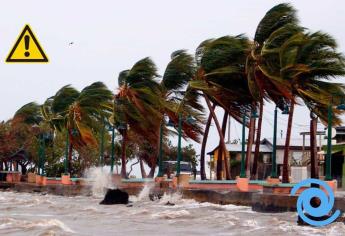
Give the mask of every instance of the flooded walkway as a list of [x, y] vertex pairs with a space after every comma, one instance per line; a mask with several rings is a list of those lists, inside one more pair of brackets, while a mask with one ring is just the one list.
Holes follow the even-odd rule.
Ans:
[[[111, 235], [144, 236], [163, 235], [167, 236], [186, 235], [247, 235], [252, 233], [256, 235], [310, 235], [345, 235], [345, 227], [344, 223], [335, 223], [323, 228], [301, 227], [296, 225], [296, 213], [291, 212], [274, 214], [253, 212], [250, 207], [228, 205], [222, 206], [209, 203], [198, 203], [193, 200], [181, 199], [180, 195], [165, 196], [161, 199], [154, 202], [149, 200], [147, 194], [143, 193], [137, 197], [131, 197], [132, 204], [128, 206], [118, 205], [106, 206], [98, 204], [102, 197], [67, 197], [26, 193], [0, 192], [0, 235]], [[165, 205], [168, 201], [176, 205], [171, 206]]]

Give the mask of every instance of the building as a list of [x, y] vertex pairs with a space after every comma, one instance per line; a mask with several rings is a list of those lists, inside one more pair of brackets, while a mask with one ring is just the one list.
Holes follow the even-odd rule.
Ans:
[[[331, 169], [332, 178], [338, 180], [338, 187], [342, 187], [345, 188], [345, 126], [333, 128], [332, 146]], [[306, 167], [306, 176], [310, 177], [310, 132], [301, 132], [300, 134], [302, 138], [290, 138], [289, 159], [289, 170], [291, 175], [291, 169], [295, 167]], [[271, 168], [273, 145], [273, 138], [265, 138], [261, 141], [260, 148], [260, 153], [258, 163], [258, 179], [265, 179], [271, 173]], [[318, 171], [321, 179], [324, 177], [326, 168], [325, 163], [325, 159], [327, 151], [327, 131], [323, 130], [321, 131], [317, 131], [317, 139], [316, 137]], [[226, 143], [229, 154], [227, 158], [231, 157], [231, 172], [233, 179], [240, 174], [240, 166], [242, 147], [240, 143]], [[282, 169], [284, 156], [285, 142], [285, 138], [277, 138], [276, 149], [276, 153], [277, 173], [282, 176]], [[210, 152], [209, 151], [211, 167], [211, 174], [215, 174], [218, 152], [218, 146]], [[255, 147], [254, 143], [252, 147], [251, 166], [252, 165]], [[247, 150], [247, 146], [245, 146], [245, 151]]]
[[[310, 148], [309, 139], [297, 138], [290, 138], [289, 159], [289, 166], [307, 166], [310, 155]], [[258, 162], [258, 178], [263, 179], [267, 178], [271, 172], [272, 162], [273, 140], [272, 138], [265, 138], [261, 141], [260, 148], [260, 152]], [[232, 170], [232, 174], [231, 172], [233, 178], [239, 175], [240, 171], [240, 166], [242, 147], [241, 143], [227, 143], [226, 146], [229, 153], [228, 159], [231, 155]], [[277, 171], [278, 175], [282, 175], [282, 169], [284, 156], [285, 142], [285, 138], [277, 138], [276, 147], [276, 155]], [[209, 152], [211, 163], [211, 170], [214, 176], [215, 171], [218, 157], [218, 147]], [[255, 145], [254, 143], [252, 147], [251, 166], [253, 162], [254, 157]], [[322, 144], [318, 143], [318, 149], [321, 150]], [[247, 146], [245, 146], [245, 151], [247, 150]]]

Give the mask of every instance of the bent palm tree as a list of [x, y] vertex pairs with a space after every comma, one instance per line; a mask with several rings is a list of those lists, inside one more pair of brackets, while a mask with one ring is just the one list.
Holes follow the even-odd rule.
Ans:
[[[154, 143], [158, 143], [160, 118], [161, 116], [160, 110], [161, 102], [159, 95], [161, 93], [159, 84], [156, 80], [158, 76], [156, 67], [150, 58], [144, 58], [133, 65], [133, 67], [129, 70], [122, 71], [119, 75], [118, 81], [119, 87], [118, 92], [115, 96], [114, 111], [113, 110], [114, 123], [118, 128], [123, 138], [121, 159], [122, 165], [121, 173], [122, 177], [126, 177], [126, 155], [127, 129], [133, 130], [133, 132], [147, 140], [150, 144]], [[156, 164], [154, 163], [150, 169], [154, 169]], [[153, 153], [157, 153], [156, 147]]]
[[[332, 94], [338, 94], [334, 101], [340, 103], [340, 98], [344, 96], [344, 86], [327, 81], [337, 77], [345, 75], [345, 62], [344, 57], [341, 53], [337, 52], [337, 45], [334, 39], [330, 36], [321, 32], [309, 33], [299, 32], [290, 37], [279, 49], [280, 62], [281, 68], [279, 76], [289, 84], [291, 91], [294, 97], [291, 101], [288, 124], [286, 142], [284, 153], [283, 176], [283, 183], [289, 182], [288, 174], [289, 144], [292, 124], [293, 110], [296, 97], [300, 97], [312, 113], [317, 115], [322, 121], [327, 122], [327, 108], [331, 101]], [[334, 124], [339, 124], [339, 117], [340, 111], [334, 110], [335, 117]]]
[[[244, 71], [246, 57], [250, 47], [250, 43], [248, 39], [242, 35], [236, 36], [227, 36], [216, 39], [207, 40], [200, 44], [197, 50], [197, 57], [199, 65], [198, 73], [194, 80], [190, 82], [191, 86], [194, 88], [202, 91], [210, 112], [216, 125], [224, 154], [227, 155], [226, 145], [222, 133], [220, 125], [211, 107], [211, 101], [225, 110], [236, 120], [242, 124], [243, 113], [247, 116], [252, 108], [253, 100], [248, 88]], [[225, 158], [226, 178], [230, 180], [230, 171], [228, 170], [229, 166], [227, 162], [227, 158]]]
[[112, 92], [101, 82], [96, 82], [86, 87], [80, 92], [68, 85], [60, 89], [53, 98], [51, 106], [51, 110], [55, 115], [53, 123], [59, 131], [66, 130], [69, 140], [68, 155], [69, 165], [72, 159], [72, 154], [73, 148], [77, 148], [86, 145], [97, 146], [97, 141], [94, 134], [95, 131], [100, 129], [101, 124], [104, 122], [104, 118], [110, 116], [112, 109]]

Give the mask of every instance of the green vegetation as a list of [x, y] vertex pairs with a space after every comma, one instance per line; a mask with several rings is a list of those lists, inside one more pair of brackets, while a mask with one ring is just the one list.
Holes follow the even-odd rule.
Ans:
[[[340, 104], [345, 95], [343, 84], [333, 83], [337, 78], [345, 75], [345, 57], [338, 50], [336, 41], [332, 36], [319, 31], [313, 32], [300, 25], [295, 9], [290, 4], [279, 4], [268, 11], [259, 23], [252, 39], [243, 34], [234, 36], [230, 35], [203, 41], [196, 50], [195, 57], [182, 50], [174, 51], [162, 77], [158, 75], [156, 66], [150, 58], [145, 58], [137, 62], [129, 69], [122, 71], [118, 77], [118, 89], [114, 95], [102, 82], [96, 82], [79, 91], [68, 85], [63, 87], [43, 104], [29, 103], [20, 108], [11, 120], [0, 123], [0, 160], [4, 163], [6, 158], [22, 148], [28, 152], [28, 163], [39, 165], [38, 149], [40, 134], [50, 134], [51, 141], [46, 142], [46, 152], [47, 160], [46, 171], [48, 175], [58, 175], [65, 171], [79, 176], [85, 168], [103, 163], [110, 164], [111, 137], [108, 133], [104, 136], [105, 142], [99, 143], [104, 130], [114, 126], [122, 140], [115, 145], [116, 162], [121, 161], [121, 173], [123, 177], [128, 177], [126, 166], [129, 159], [136, 158], [142, 167], [144, 161], [151, 169], [148, 176], [142, 168], [142, 176], [153, 177], [158, 161], [161, 126], [164, 150], [162, 159], [166, 160], [168, 156], [175, 161], [178, 151], [168, 140], [170, 136], [176, 134], [180, 116], [182, 120], [182, 138], [202, 142], [200, 157], [201, 178], [205, 180], [205, 149], [210, 127], [213, 121], [220, 137], [217, 176], [220, 180], [223, 165], [227, 180], [231, 178], [231, 167], [237, 166], [236, 161], [221, 157], [227, 154], [224, 137], [228, 116], [249, 127], [246, 157], [246, 177], [256, 178], [264, 103], [268, 102], [289, 113], [284, 156], [283, 182], [288, 182], [288, 163], [290, 139], [295, 105], [304, 105], [310, 110], [311, 124], [311, 145], [315, 145], [316, 118], [328, 123], [327, 111], [330, 105]], [[190, 145], [182, 149], [183, 160], [190, 161], [196, 166], [196, 153]], [[332, 125], [341, 124], [340, 115], [344, 113], [332, 107]], [[224, 109], [224, 117], [221, 124], [214, 113], [216, 106]], [[254, 142], [256, 146], [252, 169], [249, 160]], [[205, 108], [201, 102], [203, 98], [207, 104]], [[259, 117], [257, 123], [254, 115], [258, 113]], [[105, 156], [104, 160], [99, 161], [99, 156]], [[312, 173], [316, 168], [314, 159]], [[311, 157], [315, 159], [316, 153], [312, 153]], [[195, 122], [188, 122], [191, 118]]]

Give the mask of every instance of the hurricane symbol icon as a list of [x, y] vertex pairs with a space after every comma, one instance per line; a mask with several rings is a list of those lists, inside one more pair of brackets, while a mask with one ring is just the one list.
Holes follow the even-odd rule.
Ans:
[[[330, 186], [325, 182], [318, 179], [310, 179], [312, 178], [301, 181], [292, 188], [290, 195], [295, 195], [300, 188], [306, 186], [310, 184], [316, 184], [323, 188], [323, 191], [321, 188], [311, 187], [303, 191], [299, 196], [297, 202], [297, 210], [298, 214], [304, 221], [310, 225], [319, 227], [327, 225], [331, 223], [337, 219], [340, 215], [340, 211], [336, 210], [332, 215], [329, 215], [334, 205], [334, 195], [332, 190]], [[321, 201], [319, 206], [312, 205], [311, 202], [313, 198], [317, 198]], [[318, 217], [322, 217], [322, 220], [317, 220]], [[329, 216], [326, 220], [324, 216]]]

